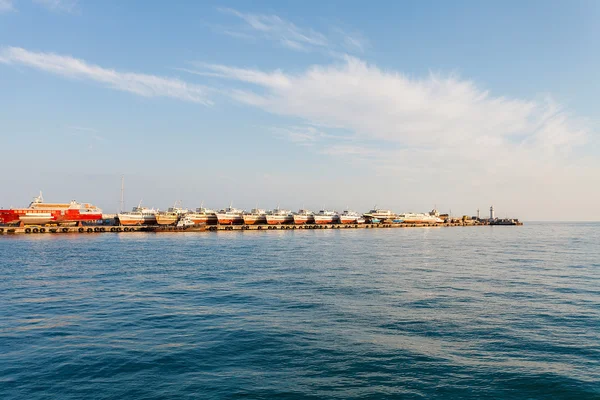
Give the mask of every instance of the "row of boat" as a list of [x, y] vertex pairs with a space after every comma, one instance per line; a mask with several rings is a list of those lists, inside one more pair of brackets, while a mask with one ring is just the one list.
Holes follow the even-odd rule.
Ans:
[[347, 209], [340, 213], [330, 210], [322, 210], [315, 212], [301, 208], [298, 212], [277, 208], [269, 211], [256, 208], [248, 212], [230, 206], [224, 209], [217, 211], [202, 207], [192, 211], [176, 207], [169, 208], [166, 212], [145, 208], [140, 206], [134, 207], [132, 211], [117, 214], [120, 225], [175, 225], [186, 226], [203, 224], [210, 225], [229, 225], [240, 224], [251, 225], [264, 224], [273, 225], [294, 224], [298, 225], [309, 224], [349, 224], [376, 223], [381, 222], [434, 224], [444, 222], [436, 210], [426, 213], [411, 213], [397, 214], [389, 210], [373, 209], [367, 213], [361, 214]]
[[[397, 214], [389, 210], [375, 208], [366, 213], [360, 214], [350, 210], [346, 210], [340, 213], [330, 210], [322, 210], [315, 212], [301, 208], [298, 212], [277, 208], [269, 211], [256, 208], [248, 212], [230, 206], [224, 209], [217, 211], [202, 207], [192, 211], [175, 206], [163, 211], [141, 207], [141, 203], [131, 211], [117, 214], [120, 225], [173, 225], [178, 224], [185, 226], [205, 224], [210, 225], [220, 224], [224, 225], [243, 224], [249, 225], [262, 224], [276, 225], [289, 224], [353, 224], [385, 222], [434, 224], [444, 222], [436, 210], [426, 213], [411, 213]], [[5, 225], [19, 224], [26, 225], [69, 225], [81, 223], [93, 223], [107, 218], [99, 207], [88, 203], [81, 203], [74, 201], [67, 203], [45, 203], [41, 191], [26, 208], [12, 208], [4, 209], [0, 207], [0, 224]]]

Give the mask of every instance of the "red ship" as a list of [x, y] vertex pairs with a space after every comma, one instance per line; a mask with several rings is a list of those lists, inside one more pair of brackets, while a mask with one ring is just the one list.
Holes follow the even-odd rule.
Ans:
[[0, 224], [42, 225], [45, 224], [70, 225], [80, 222], [102, 220], [102, 210], [96, 206], [86, 203], [79, 203], [73, 200], [69, 203], [45, 203], [40, 191], [40, 195], [34, 198], [28, 208], [22, 208], [0, 209]]

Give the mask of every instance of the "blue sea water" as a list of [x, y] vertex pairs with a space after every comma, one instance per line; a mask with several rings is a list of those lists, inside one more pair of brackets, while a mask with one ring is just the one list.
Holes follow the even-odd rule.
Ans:
[[141, 233], [119, 234], [1, 236], [0, 241], [0, 399], [139, 399], [194, 398], [202, 399], [347, 398], [600, 398], [600, 223], [531, 223], [521, 227], [430, 228], [355, 230], [266, 231], [160, 234]]

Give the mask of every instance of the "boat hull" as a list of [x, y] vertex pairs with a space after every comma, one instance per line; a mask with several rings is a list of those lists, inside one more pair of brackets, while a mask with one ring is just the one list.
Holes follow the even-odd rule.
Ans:
[[249, 225], [254, 225], [263, 224], [267, 223], [266, 216], [262, 215], [258, 216], [254, 215], [244, 215], [243, 218], [244, 224]]
[[188, 218], [194, 222], [194, 224], [198, 225], [202, 224], [211, 225], [216, 225], [218, 224], [218, 220], [216, 216], [217, 215], [188, 215]]
[[157, 221], [155, 217], [145, 216], [147, 217], [138, 217], [140, 218], [134, 217], [122, 216], [118, 215], [118, 217], [120, 225], [130, 226], [133, 225], [153, 225], [157, 223]]
[[37, 209], [33, 212], [29, 209], [10, 209], [8, 210], [0, 210], [0, 224], [17, 224], [21, 223], [26, 224], [41, 224], [48, 223], [65, 224], [89, 221], [94, 221], [101, 220], [103, 217], [101, 212], [88, 213], [83, 213], [78, 210], [49, 210]]
[[289, 224], [294, 222], [294, 220], [293, 216], [281, 216], [278, 215], [274, 216], [266, 216], [267, 224], [272, 225], [276, 225]]
[[294, 222], [294, 224], [299, 225], [310, 224], [314, 223], [314, 216], [310, 215], [295, 215], [293, 216]]
[[178, 216], [172, 216], [158, 215], [157, 214], [156, 219], [157, 224], [162, 225], [172, 225], [176, 224], [178, 220]]
[[330, 216], [315, 216], [315, 223], [318, 224], [330, 224], [337, 223], [338, 219], [334, 217]]
[[443, 223], [443, 220], [439, 219], [413, 219], [415, 220], [409, 219], [404, 219], [402, 222], [406, 224], [434, 224]]
[[221, 225], [227, 225], [242, 224], [244, 223], [244, 219], [240, 216], [236, 216], [224, 215], [217, 214], [218, 223]]
[[49, 213], [45, 214], [32, 214], [30, 215], [28, 214], [20, 216], [19, 220], [25, 224], [40, 225], [46, 224], [55, 221], [53, 216]]

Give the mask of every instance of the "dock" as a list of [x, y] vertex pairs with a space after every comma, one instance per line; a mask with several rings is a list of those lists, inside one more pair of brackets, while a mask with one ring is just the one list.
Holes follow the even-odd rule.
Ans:
[[514, 226], [523, 225], [522, 221], [509, 224], [497, 224], [485, 222], [472, 222], [458, 221], [450, 223], [428, 224], [382, 223], [342, 224], [314, 224], [296, 225], [292, 224], [272, 225], [205, 225], [185, 227], [150, 225], [130, 226], [108, 225], [66, 226], [0, 226], [0, 235], [24, 234], [29, 235], [52, 234], [87, 234], [110, 233], [172, 233], [195, 232], [248, 231], [298, 230], [349, 229], [382, 229], [459, 227], [492, 226], [496, 225], [505, 226]]

